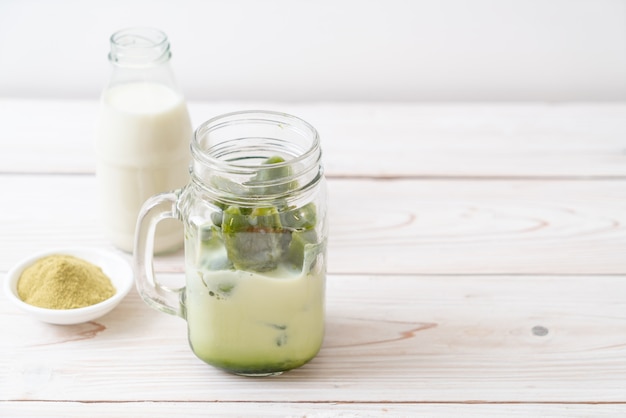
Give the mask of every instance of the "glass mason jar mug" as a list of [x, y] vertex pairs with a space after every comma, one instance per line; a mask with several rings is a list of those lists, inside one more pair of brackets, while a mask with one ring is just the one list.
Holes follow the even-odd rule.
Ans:
[[[196, 130], [191, 147], [192, 155], [191, 182], [182, 189], [153, 196], [144, 205], [138, 219], [134, 258], [138, 289], [146, 303], [159, 310], [185, 318], [188, 325], [188, 337], [192, 351], [206, 363], [237, 374], [248, 375], [272, 375], [301, 366], [313, 358], [320, 349], [324, 332], [324, 308], [327, 230], [326, 211], [326, 191], [318, 132], [305, 121], [283, 113], [247, 111], [219, 116], [204, 123]], [[154, 232], [158, 221], [176, 217], [184, 224], [185, 288], [168, 289], [155, 280], [152, 265]]]

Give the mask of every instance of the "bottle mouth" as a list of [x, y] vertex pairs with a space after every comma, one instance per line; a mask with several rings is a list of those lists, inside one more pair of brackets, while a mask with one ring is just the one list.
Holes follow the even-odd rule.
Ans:
[[110, 39], [110, 47], [109, 60], [115, 64], [134, 66], [140, 66], [169, 60], [171, 56], [170, 45], [167, 35], [159, 29], [151, 28], [140, 28], [123, 29], [113, 33]]
[[323, 173], [321, 162], [321, 151], [318, 132], [312, 125], [297, 117], [283, 113], [267, 111], [242, 111], [227, 114], [213, 118], [200, 125], [195, 132], [191, 147], [193, 159], [192, 176], [198, 182], [226, 198], [229, 196], [234, 199], [271, 199], [297, 194], [314, 185], [320, 180]]

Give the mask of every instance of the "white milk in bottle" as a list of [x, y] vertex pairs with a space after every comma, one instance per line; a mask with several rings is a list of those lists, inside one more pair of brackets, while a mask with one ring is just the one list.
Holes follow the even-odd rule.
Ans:
[[[170, 52], [168, 39], [162, 32], [152, 29], [127, 29], [115, 33], [111, 38], [111, 51], [109, 58], [113, 65], [113, 75], [110, 83], [103, 91], [96, 135], [97, 175], [100, 211], [106, 234], [116, 247], [129, 252], [133, 250], [135, 229], [138, 213], [145, 200], [154, 194], [174, 190], [187, 184], [189, 178], [188, 169], [190, 157], [189, 146], [192, 130], [189, 116], [183, 96], [176, 87], [169, 65]], [[159, 252], [177, 249], [182, 245], [183, 235], [179, 222], [160, 222], [156, 235], [154, 251]]]

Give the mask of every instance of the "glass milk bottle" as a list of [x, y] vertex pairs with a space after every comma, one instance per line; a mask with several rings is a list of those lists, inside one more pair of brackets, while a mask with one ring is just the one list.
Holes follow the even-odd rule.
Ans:
[[[262, 111], [243, 111], [216, 117], [200, 125], [192, 140], [191, 151], [193, 156], [191, 182], [183, 188], [154, 196], [146, 202], [139, 217], [135, 254], [136, 285], [144, 301], [156, 309], [186, 318], [189, 343], [193, 352], [206, 363], [233, 373], [245, 375], [274, 375], [303, 365], [317, 355], [323, 341], [327, 233], [326, 188], [321, 161], [321, 151], [318, 134], [314, 127], [299, 118], [282, 113]], [[167, 218], [179, 219], [184, 225], [185, 243], [185, 286], [177, 289], [161, 285], [152, 268], [152, 236], [154, 225]]]
[[[184, 186], [189, 180], [189, 146], [192, 130], [190, 119], [183, 96], [176, 86], [169, 62], [171, 56], [169, 40], [163, 32], [149, 28], [132, 28], [116, 32], [111, 36], [109, 60], [113, 68], [111, 79], [102, 94], [96, 137], [97, 168], [96, 173], [101, 217], [106, 233], [115, 246], [130, 253], [133, 249], [137, 216], [144, 201], [152, 195]], [[155, 244], [155, 252], [162, 252], [177, 249], [182, 245], [182, 235], [180, 225], [171, 220], [159, 224]]]

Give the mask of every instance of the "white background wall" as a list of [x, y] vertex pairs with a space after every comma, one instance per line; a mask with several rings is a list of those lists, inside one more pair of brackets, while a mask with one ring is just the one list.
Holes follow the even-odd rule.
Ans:
[[170, 36], [174, 56], [172, 62], [179, 84], [189, 100], [539, 100], [544, 101], [581, 100], [626, 100], [626, 0], [221, 0], [0, 0], [0, 97], [37, 97], [96, 98], [109, 75], [108, 40], [113, 31], [130, 26], [144, 25], [160, 27]]

